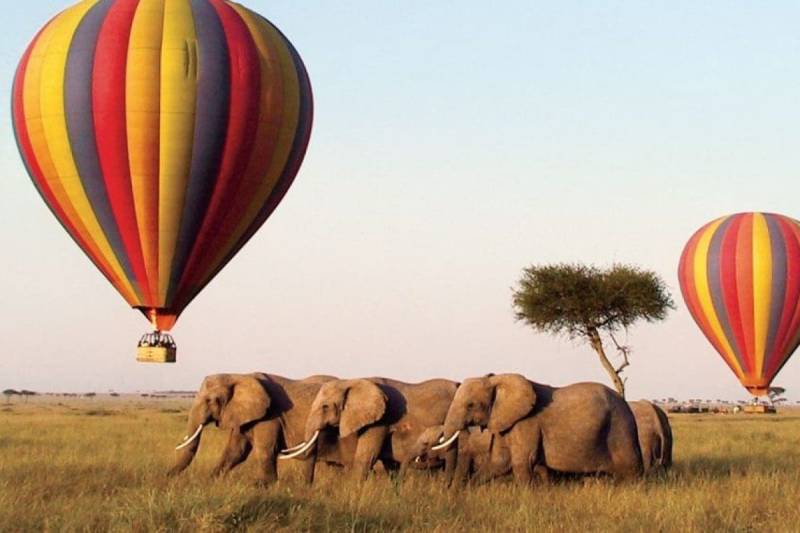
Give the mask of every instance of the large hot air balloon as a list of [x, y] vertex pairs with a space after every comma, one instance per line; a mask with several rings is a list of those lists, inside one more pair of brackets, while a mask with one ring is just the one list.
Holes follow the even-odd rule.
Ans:
[[83, 251], [130, 305], [142, 311], [158, 331], [168, 331], [188, 304], [230, 260], [268, 218], [288, 190], [304, 158], [312, 123], [312, 95], [307, 73], [294, 47], [268, 20], [236, 3], [220, 0], [85, 0], [55, 16], [35, 37], [20, 62], [13, 86], [13, 121], [19, 149], [32, 181], [51, 211]]
[[741, 213], [716, 219], [700, 228], [687, 243], [680, 260], [679, 279], [684, 299], [697, 324], [746, 389], [756, 396], [767, 395], [770, 384], [800, 343], [800, 222], [782, 215], [766, 213]]

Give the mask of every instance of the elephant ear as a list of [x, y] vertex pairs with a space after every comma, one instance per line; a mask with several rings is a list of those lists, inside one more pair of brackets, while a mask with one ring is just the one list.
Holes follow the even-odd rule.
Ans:
[[231, 377], [232, 396], [225, 406], [221, 418], [221, 427], [229, 429], [237, 429], [241, 426], [264, 417], [270, 405], [271, 401], [264, 388], [258, 380], [251, 375]]
[[488, 377], [489, 381], [495, 390], [494, 400], [488, 425], [488, 429], [493, 432], [502, 432], [507, 430], [518, 421], [530, 413], [536, 403], [536, 395], [530, 382], [524, 377], [518, 374], [505, 374]]
[[347, 386], [344, 403], [339, 426], [341, 437], [346, 437], [356, 432], [362, 428], [381, 419], [386, 411], [387, 397], [376, 384], [364, 379], [351, 381]]

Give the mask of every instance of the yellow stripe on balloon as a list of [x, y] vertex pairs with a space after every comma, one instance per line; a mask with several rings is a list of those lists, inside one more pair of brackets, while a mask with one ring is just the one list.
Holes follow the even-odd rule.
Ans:
[[761, 213], [753, 213], [752, 234], [753, 296], [755, 351], [754, 355], [755, 363], [755, 375], [762, 376], [770, 317], [772, 281], [772, 257], [769, 231], [766, 219]]
[[160, 114], [159, 223], [159, 267], [158, 306], [165, 306], [170, 276], [189, 177], [192, 156], [197, 90], [197, 47], [195, 25], [189, 0], [171, 0], [165, 3], [161, 60]]
[[[158, 257], [159, 166], [160, 88], [162, 33], [164, 14], [164, 0], [140, 0], [132, 23], [127, 60], [126, 91], [126, 116], [129, 159], [134, 206], [149, 285], [155, 295], [159, 286]], [[147, 305], [156, 306], [156, 302], [148, 300]]]
[[[299, 124], [300, 100], [300, 86], [293, 58], [282, 36], [269, 24], [257, 15], [237, 4], [230, 3], [247, 25], [261, 56], [262, 80], [263, 88], [275, 83], [267, 80], [264, 76], [280, 76], [283, 88], [283, 110], [278, 138], [270, 164], [252, 198], [240, 219], [228, 242], [220, 249], [204, 274], [203, 279], [216, 269], [247, 229], [265, 203], [281, 176], [292, 150], [294, 138]], [[264, 107], [268, 103], [262, 94], [261, 109], [264, 114]]]
[[709, 224], [698, 241], [693, 258], [693, 274], [698, 298], [703, 314], [707, 319], [713, 334], [725, 353], [721, 354], [735, 370], [737, 376], [741, 379], [744, 375], [741, 367], [735, 356], [728, 340], [725, 335], [719, 319], [714, 308], [712, 297], [710, 291], [707, 273], [707, 258], [711, 240], [715, 232], [725, 219], [724, 217]]
[[[57, 17], [48, 28], [47, 39], [41, 47], [37, 44], [34, 51], [40, 58], [40, 72], [36, 73], [37, 79], [25, 80], [26, 104], [29, 92], [37, 92], [41, 115], [40, 121], [36, 126], [41, 128], [32, 139], [37, 159], [47, 160], [47, 164], [42, 167], [47, 181], [67, 215], [81, 234], [94, 248], [111, 269], [107, 274], [129, 304], [135, 305], [139, 299], [109, 244], [92, 208], [82, 184], [73, 156], [67, 128], [64, 95], [67, 56], [72, 39], [80, 21], [98, 0], [87, 0], [67, 10]], [[30, 102], [33, 106], [35, 97], [31, 96]], [[45, 85], [40, 80], [48, 80]]]

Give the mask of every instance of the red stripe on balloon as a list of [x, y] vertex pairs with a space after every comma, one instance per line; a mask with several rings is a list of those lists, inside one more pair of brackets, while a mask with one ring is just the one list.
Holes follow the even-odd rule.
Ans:
[[739, 360], [743, 367], [742, 371], [746, 372], [750, 370], [749, 361], [746, 356], [745, 341], [738, 299], [738, 289], [735, 252], [737, 244], [737, 239], [741, 222], [741, 217], [735, 216], [731, 221], [723, 238], [719, 256], [721, 283], [723, 291], [724, 306], [727, 312], [730, 329], [735, 339], [735, 343], [738, 348]]
[[[313, 93], [309, 77], [305, 66], [293, 46], [277, 28], [264, 18], [257, 15], [280, 34], [284, 44], [290, 52], [298, 76], [300, 105], [300, 110], [295, 134], [290, 155], [278, 181], [265, 203], [254, 220], [250, 224], [245, 232], [225, 257], [203, 281], [206, 282], [218, 274], [258, 230], [275, 210], [287, 192], [294, 180], [304, 159], [307, 150], [314, 118]], [[179, 305], [185, 308], [197, 295], [202, 286], [193, 288]]]
[[786, 290], [780, 325], [776, 337], [774, 355], [770, 361], [769, 367], [764, 369], [765, 376], [771, 380], [791, 353], [792, 344], [796, 342], [795, 338], [800, 327], [800, 307], [798, 303], [800, 299], [800, 229], [795, 221], [782, 217], [776, 217], [786, 246]]
[[754, 353], [755, 349], [754, 330], [753, 274], [752, 256], [753, 250], [752, 246], [753, 218], [751, 213], [736, 215], [741, 221], [736, 246], [735, 258], [736, 262], [736, 276], [738, 300], [738, 305], [741, 317], [740, 325], [745, 340], [744, 359], [748, 368], [755, 368]]
[[[209, 0], [219, 16], [226, 37], [231, 67], [229, 117], [221, 165], [209, 205], [176, 294], [201, 282], [198, 278], [211, 266], [207, 263], [215, 258], [214, 250], [230, 239], [234, 224], [223, 225], [228, 214], [241, 215], [230, 207], [243, 180], [255, 146], [260, 110], [261, 74], [258, 50], [247, 26], [235, 10], [220, 0]], [[243, 197], [243, 201], [252, 201], [252, 197]], [[176, 296], [176, 302], [181, 298]]]
[[[226, 249], [231, 245], [230, 241], [235, 230], [241, 221], [240, 214], [249, 208], [255, 194], [266, 178], [265, 173], [275, 153], [282, 128], [286, 119], [284, 107], [284, 84], [278, 51], [273, 48], [273, 42], [267, 41], [268, 49], [262, 74], [268, 76], [273, 87], [262, 99], [260, 106], [260, 122], [254, 146], [246, 173], [238, 182], [231, 195], [229, 208], [225, 210], [217, 233], [208, 249], [213, 250]], [[183, 293], [178, 299], [183, 306], [198, 293], [198, 283], [203, 283], [214, 277], [235, 253], [228, 253], [220, 265], [204, 265], [202, 269], [194, 272], [191, 287], [183, 286]], [[213, 267], [211, 274], [204, 274]]]
[[128, 46], [133, 21], [139, 0], [117, 0], [111, 8], [100, 31], [96, 48], [92, 87], [94, 124], [96, 133], [98, 154], [112, 211], [121, 235], [125, 249], [138, 284], [141, 288], [147, 305], [155, 305], [153, 290], [149, 283], [144, 262], [133, 198], [129, 161], [126, 119], [126, 77]]
[[32, 51], [42, 34], [50, 23], [48, 23], [34, 38], [23, 56], [15, 75], [12, 93], [12, 115], [18, 148], [34, 185], [48, 207], [62, 226], [98, 269], [114, 286], [118, 286], [119, 282], [113, 274], [109, 264], [100, 256], [95, 254], [92, 248], [73, 224], [58, 201], [46, 180], [31, 143], [24, 112], [24, 81]]

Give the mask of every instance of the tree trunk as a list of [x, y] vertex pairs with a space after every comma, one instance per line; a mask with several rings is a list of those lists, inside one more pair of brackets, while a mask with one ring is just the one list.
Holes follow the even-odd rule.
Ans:
[[609, 360], [604, 350], [603, 343], [598, 331], [596, 328], [589, 328], [588, 334], [592, 348], [596, 351], [604, 368], [609, 375], [616, 390], [624, 398], [625, 396], [625, 384], [614, 367]]

